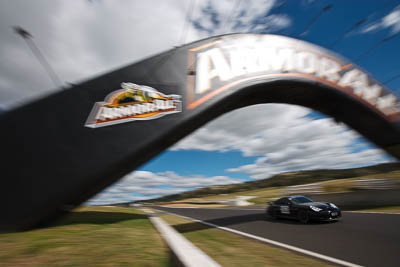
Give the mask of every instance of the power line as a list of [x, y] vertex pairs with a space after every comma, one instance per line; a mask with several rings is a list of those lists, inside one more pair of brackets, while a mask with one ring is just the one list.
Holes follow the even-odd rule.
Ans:
[[[154, 79], [154, 74], [156, 71], [158, 69], [166, 63], [168, 59], [170, 59], [178, 50], [177, 46], [175, 49], [169, 53], [165, 55], [162, 56], [159, 60], [155, 61], [149, 69], [152, 70], [147, 72], [144, 76], [148, 78], [153, 77]], [[191, 0], [189, 4], [188, 8], [186, 12], [186, 17], [184, 22], [184, 26], [182, 30], [180, 41], [179, 40], [178, 46], [180, 46], [184, 44], [188, 30], [188, 23], [191, 19], [194, 7], [196, 4], [196, 0]]]
[[280, 5], [275, 13], [277, 15], [281, 13], [284, 6], [287, 4], [288, 0], [284, 0], [282, 4]]
[[[381, 8], [372, 12], [367, 16], [361, 19], [354, 24], [346, 31], [341, 35], [333, 42], [327, 47], [331, 48], [334, 46], [342, 40], [349, 34], [355, 30], [357, 28], [368, 21], [378, 13], [382, 10], [386, 9], [389, 6], [393, 6], [390, 4], [386, 5], [385, 5]], [[392, 11], [392, 7], [389, 12], [389, 13], [385, 13], [381, 18], [385, 16], [390, 13]]]
[[230, 23], [231, 22], [234, 11], [239, 7], [242, 1], [243, 0], [236, 0], [235, 4], [231, 6], [233, 7], [232, 8], [223, 26], [222, 28], [221, 26], [222, 32], [223, 33], [227, 32], [227, 30], [225, 29]]
[[379, 41], [373, 45], [368, 49], [353, 60], [353, 62], [357, 62], [368, 55], [374, 50], [382, 44], [389, 41], [395, 37], [400, 34], [400, 32], [394, 34], [392, 34], [383, 39]]
[[[288, 0], [284, 0], [282, 4], [277, 8], [276, 12], [271, 15], [277, 15], [281, 14], [282, 11], [285, 5], [287, 4]], [[285, 30], [287, 29], [280, 29], [279, 31], [274, 34], [280, 34]]]
[[[281, 13], [283, 9], [286, 5], [288, 2], [289, 1], [285, 0], [279, 7], [276, 13], [275, 14], [277, 15]], [[282, 34], [282, 31], [283, 33], [286, 29], [284, 28], [275, 33], [276, 34]]]
[[186, 17], [184, 23], [184, 25], [182, 31], [180, 40], [178, 44], [179, 45], [183, 45], [186, 39], [187, 34], [188, 30], [188, 23], [191, 19], [192, 15], [196, 0], [191, 0], [189, 4], [189, 6], [186, 12]]
[[302, 35], [306, 33], [317, 20], [321, 15], [333, 7], [333, 6], [334, 5], [330, 4], [321, 9], [319, 13], [310, 21], [303, 31], [296, 35], [296, 39], [297, 38]]
[[368, 17], [367, 17], [358, 21], [354, 24], [346, 31], [341, 35], [333, 42], [327, 47], [331, 48], [337, 44], [338, 43], [351, 32], [355, 30], [357, 28], [363, 24], [367, 21], [368, 21]]
[[389, 83], [392, 82], [392, 81], [397, 79], [400, 78], [400, 73], [396, 74], [398, 75], [395, 75], [382, 83], [385, 85]]
[[16, 34], [20, 35], [26, 42], [29, 47], [39, 62], [45, 70], [56, 87], [58, 87], [62, 88], [62, 83], [61, 81], [51, 66], [47, 61], [44, 56], [39, 49], [35, 44], [33, 40], [33, 36], [27, 31], [21, 27], [19, 26], [14, 26], [13, 28]]

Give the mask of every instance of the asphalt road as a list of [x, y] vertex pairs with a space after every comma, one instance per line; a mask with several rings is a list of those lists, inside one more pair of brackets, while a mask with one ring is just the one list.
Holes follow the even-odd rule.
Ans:
[[344, 212], [342, 220], [338, 222], [301, 224], [295, 221], [282, 219], [278, 220], [274, 220], [270, 219], [265, 216], [264, 210], [240, 209], [207, 209], [175, 208], [155, 207], [158, 209], [205, 221], [220, 226], [226, 227], [240, 231], [325, 255], [356, 264], [367, 266], [400, 266], [400, 215], [394, 214], [379, 214], [357, 213]]

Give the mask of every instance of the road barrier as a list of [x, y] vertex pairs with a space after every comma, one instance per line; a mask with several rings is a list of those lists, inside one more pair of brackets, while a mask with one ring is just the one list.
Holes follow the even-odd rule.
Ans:
[[321, 185], [316, 183], [312, 183], [314, 184], [306, 184], [300, 185], [290, 186], [285, 189], [285, 193], [286, 195], [301, 194], [307, 194], [305, 193], [312, 194], [316, 194], [323, 193], [323, 189]]
[[151, 222], [160, 233], [164, 239], [168, 246], [171, 252], [172, 256], [172, 262], [173, 266], [198, 267], [222, 267], [206, 254], [194, 245], [183, 236], [170, 226], [168, 225], [152, 211], [147, 209], [142, 210], [147, 213]]
[[391, 179], [378, 178], [376, 179], [361, 179], [354, 181], [354, 188], [357, 189], [380, 190], [385, 189], [393, 189], [400, 186], [400, 184], [397, 180]]

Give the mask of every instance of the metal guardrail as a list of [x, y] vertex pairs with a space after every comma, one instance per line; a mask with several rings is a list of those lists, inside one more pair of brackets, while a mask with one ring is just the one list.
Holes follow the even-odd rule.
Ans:
[[314, 183], [310, 184], [306, 184], [300, 185], [290, 186], [285, 189], [285, 194], [289, 195], [298, 194], [316, 194], [323, 193], [323, 188], [320, 184]]
[[[369, 179], [359, 179], [352, 182], [352, 188], [355, 189], [375, 190], [386, 189], [391, 189], [400, 188], [400, 180], [387, 178], [371, 178]], [[286, 195], [303, 194], [319, 194], [324, 193], [324, 189], [322, 185], [318, 183], [309, 184], [290, 186], [283, 190]]]
[[355, 180], [353, 183], [353, 188], [358, 189], [378, 190], [383, 189], [392, 189], [396, 188], [400, 186], [400, 183], [393, 179], [381, 178], [378, 178], [374, 179], [363, 179]]
[[158, 230], [170, 249], [173, 255], [174, 261], [174, 265], [178, 266], [193, 267], [222, 267], [210, 257], [170, 226], [165, 223], [162, 219], [156, 216], [153, 211], [147, 209], [143, 209], [144, 212], [148, 214], [150, 220], [156, 229]]

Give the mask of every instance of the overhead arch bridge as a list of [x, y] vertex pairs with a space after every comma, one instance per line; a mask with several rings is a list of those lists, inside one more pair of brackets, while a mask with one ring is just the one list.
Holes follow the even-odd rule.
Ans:
[[192, 43], [152, 57], [93, 79], [3, 114], [0, 118], [1, 151], [3, 156], [1, 167], [0, 202], [2, 206], [0, 231], [10, 231], [28, 229], [57, 217], [64, 210], [78, 205], [133, 170], [207, 122], [222, 114], [237, 108], [260, 103], [285, 103], [305, 106], [326, 114], [346, 124], [395, 157], [400, 159], [400, 106], [398, 97], [385, 86], [372, 78], [367, 72], [345, 59], [320, 47], [296, 39], [272, 35], [236, 34], [215, 37]]

